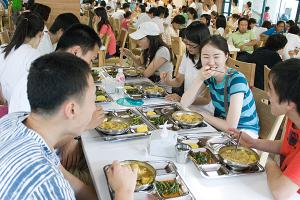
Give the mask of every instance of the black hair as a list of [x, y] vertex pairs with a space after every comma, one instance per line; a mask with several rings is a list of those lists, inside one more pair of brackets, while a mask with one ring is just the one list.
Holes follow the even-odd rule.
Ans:
[[169, 11], [166, 7], [164, 14], [164, 18], [167, 18], [169, 15]]
[[187, 12], [191, 14], [193, 18], [193, 20], [197, 19], [198, 17], [198, 16], [197, 12], [194, 8], [190, 7], [187, 9]]
[[160, 47], [164, 47], [168, 48], [170, 55], [172, 61], [172, 53], [170, 49], [167, 45], [162, 39], [160, 35], [154, 36], [150, 36], [148, 35], [146, 36], [149, 41], [149, 48], [144, 50], [143, 52], [143, 56], [144, 62], [145, 64], [149, 64], [151, 63]]
[[269, 74], [269, 78], [271, 81], [275, 91], [279, 98], [279, 103], [286, 102], [292, 102], [296, 104], [298, 114], [300, 114], [300, 92], [299, 94], [300, 88], [300, 59], [292, 58], [274, 65]]
[[130, 4], [128, 3], [124, 3], [122, 7], [122, 9], [123, 9], [126, 10], [124, 9], [130, 8]]
[[238, 23], [239, 26], [240, 24], [240, 22], [244, 21], [248, 21], [247, 22], [249, 25], [249, 20], [247, 18], [243, 17], [241, 18], [239, 18]]
[[37, 3], [36, 2], [33, 6], [33, 7], [32, 11], [40, 15], [44, 21], [47, 21], [49, 17], [51, 10], [52, 9], [48, 6], [43, 4]]
[[290, 27], [288, 33], [299, 35], [300, 31], [300, 28], [296, 25], [294, 25]]
[[225, 29], [223, 30], [225, 30], [227, 22], [226, 19], [227, 18], [223, 15], [219, 15], [216, 20], [216, 27], [217, 29], [221, 27]]
[[166, 8], [162, 6], [158, 6], [157, 8], [157, 12], [156, 15], [153, 16], [158, 16], [166, 14], [165, 13], [167, 8]]
[[26, 38], [34, 38], [38, 33], [43, 31], [44, 27], [44, 22], [42, 18], [38, 15], [34, 13], [30, 12], [25, 12], [22, 14], [17, 18], [16, 29], [12, 38], [9, 43], [5, 46], [4, 45], [2, 52], [4, 53], [4, 57], [5, 59], [14, 47], [15, 51], [17, 49], [24, 43]]
[[238, 3], [238, 0], [233, 0], [233, 2], [237, 7]]
[[28, 76], [27, 89], [28, 99], [33, 113], [50, 115], [56, 112], [61, 105], [69, 98], [75, 98], [80, 104], [83, 101], [88, 87], [88, 81], [90, 74], [90, 69], [88, 64], [83, 60], [69, 53], [59, 52], [55, 52], [41, 57], [35, 60], [31, 65]]
[[107, 25], [111, 27], [112, 28], [108, 19], [108, 16], [105, 8], [103, 7], [99, 7], [94, 10], [95, 15], [96, 15], [102, 19], [100, 21], [97, 25], [97, 31], [100, 32], [101, 28], [103, 25]]
[[79, 19], [72, 13], [63, 13], [59, 15], [58, 15], [52, 25], [49, 29], [49, 33], [50, 32], [53, 34], [57, 33], [58, 30], [62, 29], [64, 31], [72, 25], [75, 24], [80, 23]]
[[182, 25], [186, 24], [185, 23], [185, 18], [181, 15], [177, 15], [173, 18], [172, 23], [176, 23]]
[[153, 15], [154, 16], [159, 16], [158, 9], [155, 7], [151, 7], [148, 12], [148, 13]]
[[269, 36], [265, 44], [265, 47], [272, 50], [277, 51], [284, 48], [287, 43], [287, 39], [284, 35], [280, 34], [277, 34]]
[[[210, 36], [210, 33], [208, 27], [204, 24], [203, 24], [198, 21], [194, 21], [196, 22], [192, 22], [186, 29], [184, 33], [184, 37], [183, 38], [194, 43], [199, 45], [206, 39]], [[186, 55], [191, 59], [194, 64], [195, 64], [195, 56], [188, 53], [190, 52], [186, 51]]]
[[139, 8], [140, 8], [142, 13], [145, 13], [146, 12], [146, 8], [145, 5], [141, 4], [140, 3]]
[[288, 20], [286, 23], [290, 25], [288, 26], [294, 26], [295, 24], [296, 23], [292, 20]]
[[268, 6], [265, 7], [265, 12], [268, 12], [270, 9], [270, 7]]
[[257, 22], [255, 18], [250, 18], [248, 21], [249, 25], [252, 24], [256, 24]]
[[132, 12], [130, 11], [125, 11], [127, 12], [123, 15], [125, 19], [129, 18], [131, 16]]
[[203, 47], [209, 44], [218, 49], [224, 52], [225, 55], [229, 55], [229, 50], [227, 42], [225, 38], [219, 35], [214, 35], [212, 36], [211, 36], [205, 40], [200, 44], [200, 55], [198, 64], [197, 64], [199, 69], [200, 68], [202, 67], [201, 60], [201, 55]]
[[28, 10], [32, 11], [34, 7], [35, 1], [36, 0], [28, 0], [27, 3], [24, 3], [26, 11], [27, 10]]
[[272, 28], [272, 25], [270, 21], [264, 21], [262, 25], [262, 27], [269, 29]]
[[186, 6], [182, 6], [182, 12], [185, 13], [187, 12], [188, 7]]
[[206, 25], [209, 26], [210, 24], [211, 19], [211, 15], [207, 14], [202, 14], [201, 17], [202, 18], [203, 16], [206, 20]]
[[253, 7], [252, 6], [252, 2], [249, 1], [246, 3], [249, 8]]
[[237, 19], [239, 19], [241, 17], [237, 14], [232, 14], [232, 16], [230, 17]]
[[106, 6], [106, 10], [109, 11], [111, 8], [111, 6]]
[[103, 0], [104, 1], [100, 1], [100, 6], [105, 8], [106, 6], [106, 2]]
[[285, 25], [285, 22], [281, 20], [276, 23], [277, 26], [282, 23]]
[[211, 17], [212, 15], [218, 17], [218, 12], [217, 12], [213, 10], [211, 13]]
[[96, 44], [100, 49], [101, 45], [101, 41], [97, 33], [90, 27], [86, 25], [82, 24], [74, 24], [69, 28], [65, 31], [59, 40], [57, 45], [56, 50], [60, 50], [65, 51], [71, 47], [78, 45], [82, 50], [83, 54], [87, 53], [89, 51], [94, 49]]

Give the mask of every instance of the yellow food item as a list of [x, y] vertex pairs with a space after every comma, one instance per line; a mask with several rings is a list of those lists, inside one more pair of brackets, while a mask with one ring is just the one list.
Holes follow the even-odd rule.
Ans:
[[117, 130], [122, 130], [130, 127], [129, 126], [127, 123], [118, 121], [106, 121], [102, 123], [101, 122], [100, 127], [104, 129]]
[[137, 171], [137, 186], [139, 186], [151, 183], [154, 179], [154, 175], [153, 175], [152, 171], [151, 171], [147, 168], [138, 164], [130, 164], [130, 166], [132, 169], [136, 169]]
[[124, 86], [125, 90], [129, 90], [136, 89], [134, 87], [127, 85]]
[[194, 143], [186, 143], [193, 149], [199, 148], [198, 144]]
[[148, 111], [146, 114], [148, 115], [146, 116], [151, 116], [156, 115], [156, 112], [152, 111]]
[[190, 123], [195, 123], [201, 121], [201, 117], [199, 115], [189, 114], [181, 114], [176, 116], [176, 120], [183, 122]]
[[161, 87], [156, 86], [152, 87], [146, 88], [145, 89], [144, 91], [150, 93], [163, 93], [165, 90]]
[[148, 126], [145, 124], [140, 125], [138, 126], [136, 131], [139, 133], [143, 133], [148, 132]]
[[104, 95], [100, 95], [96, 97], [96, 101], [100, 101], [101, 102], [106, 101], [106, 97]]
[[221, 151], [221, 155], [224, 159], [241, 164], [251, 164], [257, 162], [257, 158], [254, 154], [253, 152], [242, 149], [237, 149], [235, 152], [235, 149], [229, 149], [222, 152]]

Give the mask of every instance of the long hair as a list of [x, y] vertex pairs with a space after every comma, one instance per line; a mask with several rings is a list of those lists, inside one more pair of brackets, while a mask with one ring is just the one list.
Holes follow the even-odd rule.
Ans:
[[26, 38], [34, 38], [37, 34], [38, 32], [42, 32], [44, 28], [44, 22], [42, 18], [38, 15], [31, 12], [25, 12], [18, 17], [16, 25], [16, 29], [12, 38], [8, 45], [7, 45], [3, 48], [4, 58], [6, 58], [9, 54], [13, 48], [17, 49], [24, 43]]
[[108, 16], [106, 11], [104, 7], [99, 7], [95, 9], [94, 12], [97, 16], [101, 18], [100, 22], [97, 25], [97, 30], [99, 33], [103, 25], [110, 25], [108, 26], [112, 27], [108, 19]]

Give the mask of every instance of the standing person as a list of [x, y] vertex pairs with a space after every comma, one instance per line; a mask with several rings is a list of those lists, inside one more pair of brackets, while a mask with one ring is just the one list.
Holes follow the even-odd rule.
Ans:
[[218, 129], [224, 131], [228, 130], [231, 126], [237, 128], [242, 129], [253, 137], [258, 139], [259, 126], [259, 122], [255, 104], [254, 98], [244, 75], [234, 69], [227, 67], [226, 63], [229, 53], [227, 42], [222, 36], [211, 36], [210, 38], [200, 44], [200, 50], [201, 68], [199, 72], [189, 88], [183, 95], [181, 99], [182, 106], [186, 107], [192, 104], [197, 96], [199, 89], [209, 86], [212, 102], [215, 108], [214, 116], [206, 112], [200, 112], [206, 121]]
[[[87, 186], [63, 168], [54, 149], [55, 145], [64, 137], [70, 135], [74, 137], [78, 136], [85, 128], [91, 119], [93, 113], [96, 108], [95, 103], [95, 87], [88, 64], [81, 59], [68, 53], [63, 53], [54, 53], [43, 56], [33, 62], [29, 71], [27, 88], [28, 98], [32, 109], [31, 113], [21, 112], [9, 114], [0, 120], [0, 147], [1, 145], [0, 154], [0, 199], [63, 199], [67, 200], [76, 199], [98, 199], [94, 190]], [[131, 170], [121, 167], [118, 163], [114, 162], [108, 173], [108, 180], [116, 193], [116, 199], [123, 200], [132, 200], [136, 181], [136, 173]]]
[[[172, 55], [171, 51], [168, 47], [163, 41], [160, 36], [160, 30], [157, 25], [153, 22], [145, 22], [139, 26], [136, 32], [134, 32], [129, 35], [132, 39], [137, 40], [138, 44], [142, 50], [142, 56], [136, 56], [129, 50], [124, 48], [122, 50], [125, 56], [132, 59], [137, 66], [145, 66], [145, 69], [143, 73], [144, 77], [150, 78], [153, 82], [160, 82], [160, 72], [167, 72], [169, 77], [172, 77], [173, 66], [172, 61]], [[171, 93], [171, 87], [166, 87], [167, 91]]]
[[106, 58], [112, 57], [116, 52], [116, 39], [114, 34], [113, 29], [108, 19], [108, 17], [105, 8], [101, 7], [99, 7], [94, 10], [95, 14], [94, 18], [93, 19], [93, 25], [94, 29], [99, 35], [102, 40], [104, 37], [105, 36], [109, 37], [109, 40], [107, 53]]
[[214, 31], [216, 28], [216, 20], [218, 16], [218, 13], [216, 11], [212, 11], [211, 14], [211, 25]]
[[187, 9], [188, 19], [187, 26], [188, 26], [193, 22], [198, 19], [198, 17], [197, 12], [194, 8], [190, 7]]
[[[200, 62], [199, 55], [200, 57], [200, 46], [197, 44], [200, 44], [209, 37], [209, 31], [207, 26], [196, 21], [187, 27], [184, 33], [183, 41], [186, 45], [186, 53], [181, 62], [179, 68], [178, 72], [175, 78], [171, 79], [165, 71], [160, 74], [161, 79], [164, 83], [168, 85], [176, 88], [181, 87], [184, 83], [184, 91], [187, 91], [189, 87], [192, 87], [192, 81], [196, 78], [198, 73], [199, 73], [199, 69], [197, 63]], [[208, 94], [207, 88], [201, 88], [204, 90], [199, 91], [197, 96], [193, 104], [193, 109], [199, 110], [203, 109], [208, 111], [212, 113], [213, 111], [213, 107], [210, 103], [210, 98], [205, 94]], [[165, 99], [169, 101], [180, 102], [181, 98], [178, 94], [174, 93], [166, 96]]]
[[33, 60], [40, 56], [40, 53], [37, 48], [43, 35], [44, 22], [40, 16], [31, 12], [25, 12], [18, 17], [17, 22], [16, 30], [10, 42], [6, 46], [1, 47], [0, 60], [0, 81], [2, 89], [3, 97], [7, 101], [9, 105], [12, 94], [15, 88], [16, 84], [20, 79], [22, 75], [28, 73], [31, 64]]
[[252, 2], [248, 1], [244, 6], [244, 11], [243, 9], [242, 16], [247, 19], [248, 19], [252, 17], [252, 7], [251, 9], [252, 5]]
[[232, 14], [238, 14], [239, 15], [238, 0], [232, 0], [232, 5], [231, 10]]
[[[275, 116], [286, 115], [287, 120], [282, 141], [278, 140], [254, 139], [248, 136], [246, 133], [242, 132], [240, 141], [241, 145], [263, 151], [280, 155], [280, 164], [278, 165], [276, 161], [269, 157], [265, 166], [268, 184], [273, 195], [274, 199], [290, 199], [290, 197], [294, 197], [299, 198], [300, 190], [299, 191], [300, 183], [300, 170], [299, 166], [300, 160], [300, 144], [299, 140], [300, 136], [300, 95], [299, 91], [300, 81], [300, 59], [289, 59], [289, 60], [279, 63], [270, 70], [268, 85], [269, 89], [267, 93], [269, 98], [271, 113]], [[228, 130], [236, 136], [240, 135], [240, 131], [235, 129]]]
[[284, 49], [283, 58], [283, 60], [286, 60], [290, 58], [299, 58], [300, 54], [299, 55], [300, 43], [300, 39], [299, 35], [300, 33], [300, 29], [297, 25], [293, 25], [295, 26], [290, 27], [288, 33], [285, 34], [285, 35], [287, 39], [287, 43]]
[[269, 12], [270, 8], [271, 7], [267, 6], [265, 7], [265, 11], [263, 15], [263, 21], [270, 21], [270, 16]]
[[235, 32], [229, 35], [228, 42], [241, 50], [238, 52], [237, 59], [241, 61], [245, 61], [250, 54], [252, 53], [257, 42], [256, 37], [252, 31], [250, 30], [248, 30], [248, 19], [244, 18], [240, 18], [238, 22], [238, 31]]

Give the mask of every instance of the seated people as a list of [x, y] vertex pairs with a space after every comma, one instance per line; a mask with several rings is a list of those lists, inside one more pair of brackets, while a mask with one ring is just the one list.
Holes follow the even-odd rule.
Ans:
[[200, 57], [201, 61], [199, 73], [188, 89], [183, 95], [181, 99], [181, 102], [184, 107], [187, 107], [193, 103], [199, 91], [203, 88], [207, 86], [209, 87], [212, 102], [215, 108], [214, 116], [213, 116], [206, 112], [200, 112], [208, 123], [220, 130], [225, 131], [232, 126], [233, 127], [239, 127], [239, 129], [243, 129], [253, 137], [257, 139], [259, 130], [259, 122], [254, 99], [246, 79], [244, 75], [234, 69], [226, 67], [226, 63], [229, 53], [227, 42], [222, 36], [212, 36], [200, 44]]
[[185, 23], [185, 20], [183, 16], [182, 15], [178, 15], [174, 17], [170, 25], [166, 27], [164, 33], [162, 34], [162, 38], [165, 43], [170, 47], [171, 47], [171, 37], [179, 37], [179, 32], [182, 27]]
[[189, 7], [187, 10], [188, 17], [187, 26], [188, 26], [193, 22], [198, 19], [198, 15], [196, 10], [192, 7]]
[[[280, 155], [280, 166], [271, 158], [269, 157], [265, 166], [267, 177], [269, 187], [275, 199], [280, 199], [284, 200], [293, 197], [299, 198], [300, 192], [300, 166], [299, 168], [300, 160], [300, 95], [299, 91], [300, 81], [300, 59], [290, 59], [273, 66], [269, 75], [269, 81], [268, 85], [269, 89], [268, 93], [271, 111], [274, 116], [286, 115], [287, 121], [284, 132], [284, 136], [283, 140], [277, 140], [273, 141], [264, 139], [253, 139], [243, 132], [241, 136], [240, 143], [241, 145], [263, 151]], [[236, 135], [239, 135], [240, 131], [233, 129], [229, 130]]]
[[268, 36], [275, 34], [283, 34], [285, 31], [285, 22], [283, 21], [278, 21], [276, 25], [276, 27], [271, 28], [266, 31], [262, 33], [263, 35]]
[[[46, 55], [35, 60], [30, 68], [28, 78], [27, 89], [28, 97], [32, 111], [30, 113], [22, 112], [8, 114], [0, 120], [0, 158], [0, 195], [1, 199], [79, 199], [97, 199], [95, 191], [81, 182], [81, 181], [72, 175], [61, 166], [59, 159], [54, 150], [54, 146], [64, 137], [70, 134], [74, 137], [84, 131], [91, 119], [96, 108], [95, 103], [95, 87], [89, 66], [85, 61], [71, 54], [60, 52]], [[131, 170], [121, 167], [118, 163], [114, 163], [108, 174], [108, 179], [116, 194], [116, 199], [123, 200], [132, 200], [132, 197], [136, 182], [137, 173]]]
[[258, 41], [260, 41], [260, 35], [264, 32], [268, 30], [266, 27], [259, 27], [256, 25], [257, 23], [256, 19], [252, 18], [250, 18], [249, 21], [249, 26], [253, 33], [255, 34], [257, 42]]
[[284, 49], [283, 57], [283, 61], [284, 60], [291, 58], [300, 58], [299, 50], [300, 48], [300, 38], [299, 36], [300, 32], [300, 28], [297, 26], [299, 25], [295, 25], [290, 27], [288, 33], [285, 34], [285, 35], [287, 39], [287, 43]]
[[[160, 75], [163, 82], [168, 85], [174, 87], [181, 87], [184, 82], [184, 91], [193, 86], [191, 85], [193, 81], [197, 76], [199, 69], [197, 63], [199, 62], [200, 50], [199, 44], [203, 41], [209, 37], [209, 32], [207, 26], [198, 22], [194, 22], [189, 26], [187, 27], [184, 33], [183, 41], [186, 46], [186, 54], [183, 58], [179, 67], [178, 73], [177, 73], [176, 77], [172, 79], [168, 76], [167, 72], [162, 72]], [[194, 105], [193, 110], [196, 107], [200, 109], [205, 109], [213, 113], [213, 105], [208, 105], [210, 102], [210, 98], [205, 96], [208, 92], [206, 88], [202, 88], [204, 91], [199, 91], [198, 95], [193, 103]], [[181, 98], [178, 94], [174, 93], [166, 96], [166, 100], [180, 102]]]
[[248, 30], [248, 19], [244, 18], [240, 18], [238, 22], [238, 30], [228, 36], [228, 42], [229, 44], [233, 44], [234, 46], [235, 47], [240, 49], [237, 56], [237, 60], [244, 61], [246, 60], [248, 56], [252, 53], [257, 42], [256, 37], [252, 31], [250, 30]]
[[287, 43], [287, 40], [285, 36], [280, 34], [276, 34], [278, 35], [272, 35], [268, 38], [264, 47], [261, 47], [257, 49], [250, 55], [246, 61], [249, 63], [254, 63], [256, 64], [255, 73], [255, 77], [254, 86], [263, 90], [264, 90], [264, 65], [266, 65], [271, 69], [276, 64], [282, 61], [281, 57], [282, 53], [282, 51]]
[[141, 4], [137, 7], [138, 11], [139, 13], [140, 11], [139, 17], [138, 15], [137, 20], [134, 24], [134, 27], [137, 28], [138, 28], [139, 25], [145, 22], [150, 21], [151, 21], [151, 18], [147, 12], [146, 14], [146, 8], [144, 4]]
[[225, 36], [226, 20], [225, 16], [223, 15], [219, 15], [216, 19], [216, 30], [214, 31], [214, 35], [219, 35], [223, 37]]
[[124, 17], [121, 22], [121, 28], [128, 30], [128, 26], [131, 20], [132, 13], [129, 11], [127, 11], [124, 15]]
[[203, 24], [207, 25], [207, 26], [209, 30], [211, 36], [213, 34], [213, 30], [210, 24], [211, 22], [211, 15], [207, 14], [202, 14], [200, 17], [199, 21]]
[[[171, 51], [166, 44], [165, 44], [160, 36], [160, 30], [158, 26], [153, 22], [146, 22], [141, 24], [137, 31], [132, 33], [129, 35], [132, 39], [137, 40], [138, 45], [142, 50], [142, 56], [137, 56], [133, 54], [130, 50], [126, 48], [122, 49], [124, 55], [133, 60], [137, 66], [145, 66], [145, 69], [143, 73], [144, 77], [150, 78], [153, 82], [160, 82], [160, 72], [166, 72], [171, 79], [173, 68], [172, 59], [172, 55]], [[171, 93], [171, 87], [166, 86], [167, 91]]]
[[109, 40], [108, 45], [107, 53], [106, 58], [109, 58], [113, 56], [116, 52], [116, 40], [113, 29], [108, 19], [108, 17], [105, 8], [101, 7], [99, 7], [94, 10], [95, 14], [94, 18], [93, 19], [93, 25], [94, 29], [99, 35], [103, 42], [103, 43], [106, 41], [103, 41], [104, 37]]

